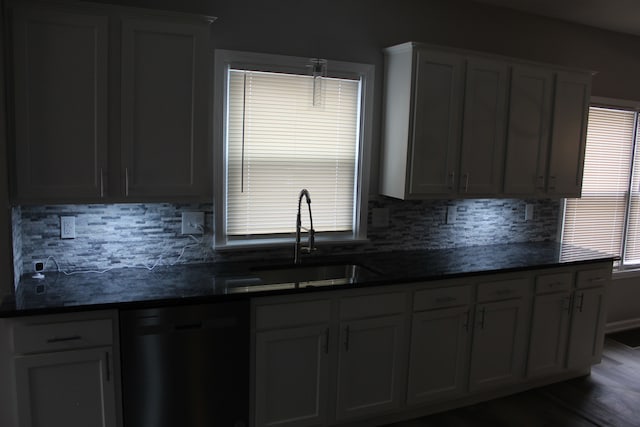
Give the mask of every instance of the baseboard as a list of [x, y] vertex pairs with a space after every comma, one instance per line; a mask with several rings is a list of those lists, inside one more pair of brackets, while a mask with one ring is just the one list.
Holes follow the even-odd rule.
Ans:
[[635, 319], [630, 319], [621, 321], [611, 322], [607, 323], [605, 329], [605, 334], [631, 329], [638, 328], [640, 327], [640, 317]]

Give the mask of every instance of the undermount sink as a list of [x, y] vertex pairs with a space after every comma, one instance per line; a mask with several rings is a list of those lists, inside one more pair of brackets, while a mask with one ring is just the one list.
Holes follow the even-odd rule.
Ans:
[[247, 275], [237, 276], [232, 278], [219, 280], [217, 285], [226, 293], [240, 293], [270, 291], [338, 285], [346, 285], [374, 279], [380, 276], [380, 273], [362, 265], [350, 263], [333, 263], [329, 264], [319, 264], [299, 265], [293, 264], [274, 266], [262, 266], [252, 268]]
[[356, 279], [364, 274], [369, 276], [377, 274], [375, 272], [361, 265], [355, 264], [329, 264], [325, 265], [295, 265], [256, 269], [252, 271], [265, 283], [295, 283], [304, 286], [316, 286], [354, 283]]

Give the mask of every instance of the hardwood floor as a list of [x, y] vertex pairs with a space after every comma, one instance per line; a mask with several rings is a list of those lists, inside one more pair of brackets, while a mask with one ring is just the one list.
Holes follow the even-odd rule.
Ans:
[[595, 426], [608, 427], [640, 427], [640, 348], [633, 349], [607, 337], [602, 362], [592, 368], [591, 375], [521, 393], [511, 396], [413, 420], [393, 424], [387, 427], [591, 427]]

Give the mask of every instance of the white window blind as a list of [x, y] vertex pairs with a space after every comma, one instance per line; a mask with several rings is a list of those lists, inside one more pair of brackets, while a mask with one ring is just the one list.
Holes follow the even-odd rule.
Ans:
[[[620, 256], [623, 246], [634, 140], [635, 113], [631, 111], [591, 107], [589, 114], [582, 193], [582, 199], [566, 199], [563, 232], [563, 242]], [[565, 250], [564, 257], [570, 257], [570, 251]], [[634, 228], [640, 233], [637, 223]]]
[[307, 188], [311, 195], [314, 225], [317, 232], [351, 231], [354, 226], [354, 212], [360, 118], [360, 80], [320, 77], [292, 74], [230, 69], [228, 77], [226, 225], [226, 236], [260, 236], [294, 232], [298, 195], [302, 188]]
[[624, 253], [624, 263], [630, 265], [636, 265], [640, 264], [640, 159], [638, 146], [640, 145], [637, 140], [640, 128], [640, 123], [636, 133], [636, 138], [632, 177], [629, 193], [629, 208]]

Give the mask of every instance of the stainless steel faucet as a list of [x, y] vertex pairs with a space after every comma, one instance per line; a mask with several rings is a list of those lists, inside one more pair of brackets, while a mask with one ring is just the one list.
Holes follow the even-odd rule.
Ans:
[[[296, 225], [296, 237], [294, 259], [294, 264], [301, 264], [301, 253], [310, 253], [315, 250], [314, 243], [315, 230], [313, 228], [313, 222], [311, 208], [311, 201], [309, 193], [307, 189], [302, 189], [299, 195], [297, 216]], [[310, 224], [310, 228], [302, 227], [301, 218], [301, 205], [303, 196], [304, 198], [305, 196], [308, 207]], [[301, 230], [304, 230], [308, 232], [308, 246], [302, 246], [301, 241]]]

